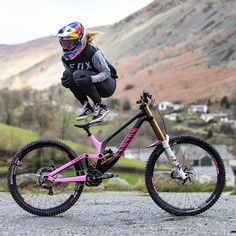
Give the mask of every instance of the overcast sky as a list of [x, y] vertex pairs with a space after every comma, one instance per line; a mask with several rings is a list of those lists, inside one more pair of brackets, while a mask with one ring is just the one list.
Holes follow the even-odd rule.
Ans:
[[15, 44], [46, 36], [55, 34], [59, 28], [70, 22], [79, 21], [87, 28], [89, 27], [110, 24], [117, 22], [132, 13], [149, 4], [153, 0], [0, 0], [0, 29], [1, 31], [0, 44]]

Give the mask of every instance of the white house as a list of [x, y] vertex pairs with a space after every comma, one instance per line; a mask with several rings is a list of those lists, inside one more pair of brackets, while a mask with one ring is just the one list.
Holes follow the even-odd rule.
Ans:
[[158, 109], [161, 110], [172, 110], [177, 111], [183, 108], [185, 106], [182, 104], [174, 103], [166, 101], [164, 101], [158, 104]]
[[218, 113], [213, 113], [201, 114], [200, 118], [205, 121], [208, 122], [213, 119], [216, 118], [226, 118], [227, 116], [227, 114], [225, 113], [220, 112]]
[[165, 114], [164, 117], [169, 120], [174, 121], [176, 121], [178, 116], [179, 116], [179, 113], [171, 113], [169, 114]]
[[227, 124], [233, 125], [236, 126], [236, 120], [227, 119], [229, 118], [227, 117], [221, 117], [221, 122]]
[[193, 113], [207, 113], [208, 108], [207, 105], [190, 105], [189, 109], [188, 107], [188, 112], [192, 114]]

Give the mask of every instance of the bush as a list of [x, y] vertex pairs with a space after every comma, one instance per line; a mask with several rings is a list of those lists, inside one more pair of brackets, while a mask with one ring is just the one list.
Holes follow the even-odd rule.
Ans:
[[127, 111], [131, 109], [131, 106], [129, 100], [125, 100], [123, 104], [122, 109], [123, 111]]
[[228, 109], [229, 109], [231, 105], [229, 100], [227, 96], [224, 96], [221, 100], [220, 104], [223, 108]]
[[213, 137], [213, 133], [212, 130], [208, 130], [206, 138], [209, 139]]
[[115, 108], [120, 106], [120, 103], [118, 99], [111, 98], [113, 99], [109, 99], [107, 102], [109, 107], [113, 109], [115, 109]]
[[133, 86], [135, 85], [129, 84], [127, 84], [124, 89], [125, 90], [129, 90], [135, 87]]

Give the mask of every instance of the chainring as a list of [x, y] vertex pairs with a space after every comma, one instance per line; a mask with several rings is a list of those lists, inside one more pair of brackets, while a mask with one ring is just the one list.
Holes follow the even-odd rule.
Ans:
[[86, 182], [85, 185], [87, 186], [94, 187], [99, 186], [102, 182], [102, 178], [98, 178], [98, 177], [102, 177], [102, 173], [98, 170], [93, 168], [89, 168], [88, 171], [86, 178]]

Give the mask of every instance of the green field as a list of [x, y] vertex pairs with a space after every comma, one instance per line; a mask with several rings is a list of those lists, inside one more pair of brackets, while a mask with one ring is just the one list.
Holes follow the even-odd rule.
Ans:
[[0, 123], [0, 134], [1, 132], [0, 139], [0, 150], [10, 150], [14, 151], [18, 149], [18, 147], [22, 145], [37, 139], [39, 138], [39, 135], [35, 132], [28, 130], [23, 129], [16, 127], [11, 126], [3, 124]]
[[[0, 141], [0, 150], [8, 151], [12, 151], [14, 152], [20, 147], [28, 143], [36, 140], [41, 138], [38, 133], [34, 132], [30, 130], [23, 129], [16, 127], [11, 126], [0, 123], [0, 134], [1, 132]], [[90, 150], [92, 153], [93, 149], [92, 148], [82, 145], [66, 140], [60, 140], [65, 143], [74, 150], [79, 153], [89, 152]], [[57, 139], [56, 137], [53, 139]]]

